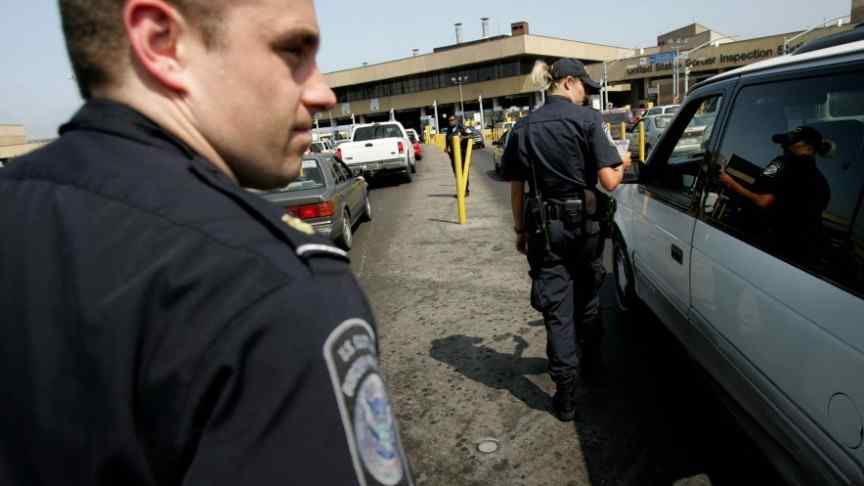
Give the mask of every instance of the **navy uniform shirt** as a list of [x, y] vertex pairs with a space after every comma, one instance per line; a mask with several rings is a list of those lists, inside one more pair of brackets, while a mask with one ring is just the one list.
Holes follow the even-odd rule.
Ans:
[[0, 422], [0, 484], [17, 486], [82, 484], [93, 485], [410, 485], [411, 480], [379, 369], [374, 320], [342, 251], [286, 225], [281, 210], [243, 190], [189, 148], [133, 110], [109, 101], [91, 101], [61, 130], [61, 139], [0, 171], [0, 330], [0, 381], [5, 391]]
[[776, 250], [795, 258], [816, 258], [811, 253], [819, 249], [817, 242], [821, 235], [823, 223], [823, 213], [828, 207], [831, 197], [830, 185], [818, 167], [813, 157], [796, 157], [785, 155], [774, 159], [756, 179], [752, 191], [758, 194], [773, 194], [776, 200], [768, 210], [759, 208], [745, 199], [744, 203], [749, 213], [749, 224], [753, 230], [763, 233], [768, 229], [769, 244], [776, 245]]
[[470, 133], [466, 131], [463, 125], [457, 123], [457, 125], [453, 126], [448, 125], [448, 126], [444, 128], [443, 133], [445, 135], [446, 145], [446, 151], [449, 152], [452, 150], [453, 142], [453, 137], [457, 136], [461, 136], [461, 142], [463, 146], [467, 144], [467, 137], [470, 137]]
[[616, 167], [623, 162], [603, 129], [603, 121], [600, 113], [588, 107], [578, 106], [562, 96], [547, 96], [547, 104], [516, 123], [502, 157], [502, 172], [505, 179], [511, 181], [528, 181], [533, 186], [530, 162], [534, 160], [541, 192], [544, 198], [564, 198], [573, 196], [585, 188], [593, 188], [597, 185], [599, 169]]

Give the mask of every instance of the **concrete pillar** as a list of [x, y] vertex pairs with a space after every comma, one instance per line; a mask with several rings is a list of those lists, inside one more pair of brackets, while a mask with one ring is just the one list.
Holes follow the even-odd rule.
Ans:
[[864, 23], [864, 0], [852, 0], [852, 5], [851, 22], [854, 24], [860, 23]]

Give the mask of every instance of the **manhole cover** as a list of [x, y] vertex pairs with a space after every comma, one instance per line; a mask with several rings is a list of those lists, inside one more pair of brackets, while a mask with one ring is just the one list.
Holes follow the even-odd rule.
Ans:
[[499, 442], [495, 439], [488, 438], [490, 439], [483, 439], [479, 442], [477, 447], [479, 452], [486, 454], [491, 454], [497, 452], [499, 448]]

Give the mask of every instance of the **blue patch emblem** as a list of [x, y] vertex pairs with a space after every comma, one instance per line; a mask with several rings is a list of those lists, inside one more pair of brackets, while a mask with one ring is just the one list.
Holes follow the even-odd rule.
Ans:
[[381, 483], [387, 486], [395, 486], [401, 481], [403, 474], [403, 467], [401, 461], [395, 423], [389, 401], [386, 394], [383, 381], [378, 374], [372, 374], [367, 377], [361, 386], [355, 403], [354, 420], [355, 434], [361, 458], [367, 471]]
[[384, 382], [380, 375], [375, 334], [371, 326], [363, 320], [355, 319], [343, 323], [330, 335], [323, 349], [346, 434], [347, 443], [350, 450], [360, 486], [414, 486], [400, 442], [397, 425]]

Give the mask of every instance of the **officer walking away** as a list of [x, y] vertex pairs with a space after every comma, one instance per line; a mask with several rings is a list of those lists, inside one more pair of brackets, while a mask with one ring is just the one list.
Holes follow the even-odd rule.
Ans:
[[349, 268], [346, 254], [313, 235], [310, 228], [240, 187], [267, 189], [288, 185], [298, 174], [316, 113], [330, 109], [336, 102], [316, 64], [319, 30], [312, 0], [195, 1], [191, 0], [59, 0], [68, 49], [85, 105], [60, 131], [60, 139], [0, 172], [0, 224], [5, 230], [0, 243], [1, 380], [8, 391], [0, 421], [0, 484], [13, 486], [73, 484], [143, 486], [191, 484], [222, 485], [408, 485], [412, 483], [379, 367], [375, 324], [367, 302]]
[[[518, 251], [528, 256], [532, 281], [531, 302], [533, 307], [543, 314], [547, 332], [547, 351], [550, 375], [558, 386], [553, 401], [556, 416], [563, 421], [573, 420], [576, 414], [574, 395], [580, 368], [579, 342], [584, 329], [599, 328], [599, 288], [605, 275], [597, 250], [602, 243], [601, 220], [602, 208], [598, 208], [598, 181], [608, 192], [617, 189], [630, 162], [629, 154], [622, 159], [603, 131], [603, 121], [600, 113], [583, 105], [587, 93], [598, 91], [599, 85], [590, 78], [581, 62], [574, 59], [561, 59], [551, 66], [538, 61], [531, 76], [539, 89], [549, 90], [546, 105], [519, 121], [515, 126], [502, 160], [504, 178], [511, 181], [512, 208]], [[526, 182], [530, 190], [525, 201]]]
[[[453, 146], [453, 137], [457, 136], [461, 137], [461, 146], [463, 161], [463, 165], [467, 146], [470, 141], [469, 137], [470, 133], [462, 124], [456, 116], [451, 115], [448, 119], [448, 127], [445, 128], [444, 132], [446, 139], [446, 150], [451, 162], [451, 169], [456, 176], [455, 154]], [[470, 195], [470, 176], [466, 185], [466, 196]]]

